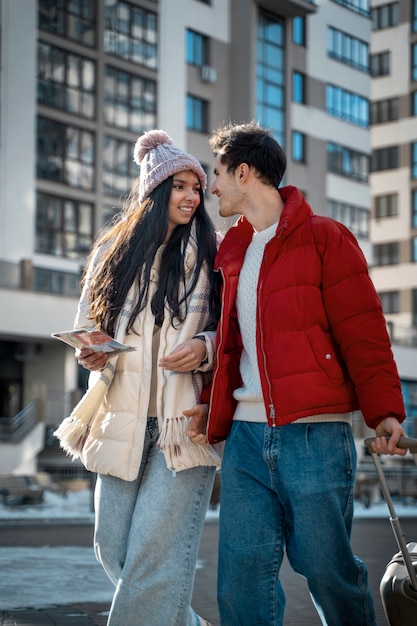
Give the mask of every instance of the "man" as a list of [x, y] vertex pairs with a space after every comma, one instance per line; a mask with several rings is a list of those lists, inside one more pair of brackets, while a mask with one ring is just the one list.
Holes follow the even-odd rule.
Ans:
[[323, 624], [330, 626], [375, 626], [375, 618], [365, 565], [353, 555], [350, 544], [356, 459], [351, 429], [351, 412], [360, 409], [368, 425], [376, 430], [376, 452], [403, 454], [395, 445], [405, 433], [400, 423], [405, 419], [400, 383], [378, 297], [369, 277], [366, 261], [353, 235], [340, 223], [314, 213], [299, 190], [292, 186], [278, 188], [286, 168], [286, 156], [270, 132], [254, 123], [221, 127], [209, 138], [215, 157], [214, 179], [210, 191], [218, 197], [221, 217], [242, 215], [227, 233], [217, 254], [216, 267], [223, 277], [222, 314], [217, 335], [217, 364], [213, 375], [208, 430], [210, 444], [227, 438], [222, 467], [219, 563], [219, 604], [222, 626], [282, 625], [285, 597], [278, 578], [284, 549], [294, 570], [305, 576], [314, 602]]

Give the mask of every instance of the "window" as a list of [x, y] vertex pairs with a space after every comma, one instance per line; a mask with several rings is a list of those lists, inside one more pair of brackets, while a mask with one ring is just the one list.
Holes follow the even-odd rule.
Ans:
[[412, 0], [412, 30], [413, 32], [417, 32], [417, 0]]
[[156, 123], [156, 82], [107, 66], [105, 74], [105, 102], [104, 115], [106, 123], [116, 127], [130, 130], [139, 133], [155, 127]]
[[417, 142], [413, 142], [411, 145], [411, 176], [414, 180], [415, 179], [417, 178]]
[[398, 242], [391, 242], [382, 244], [374, 245], [373, 250], [374, 265], [377, 266], [393, 265], [398, 264], [399, 260], [399, 246]]
[[372, 154], [371, 159], [371, 172], [398, 168], [398, 146], [392, 146], [375, 150]]
[[399, 98], [392, 98], [376, 101], [371, 103], [371, 124], [378, 124], [398, 120], [399, 116]]
[[301, 104], [306, 104], [306, 77], [302, 72], [294, 71], [292, 75], [292, 101]]
[[327, 50], [328, 56], [338, 61], [367, 73], [369, 72], [369, 52], [367, 43], [337, 29], [328, 26]]
[[37, 127], [37, 177], [63, 183], [73, 187], [92, 190], [94, 186], [94, 134], [76, 127], [39, 117]]
[[292, 157], [293, 161], [301, 163], [306, 163], [306, 135], [298, 131], [292, 131]]
[[413, 289], [412, 292], [412, 296], [413, 302], [412, 306], [413, 310], [413, 326], [417, 327], [417, 289]]
[[356, 237], [369, 238], [369, 210], [365, 208], [329, 199], [327, 202], [327, 215], [333, 219], [339, 221], [352, 231]]
[[306, 46], [306, 21], [305, 17], [299, 16], [293, 18], [292, 23], [292, 40], [294, 44], [302, 46]]
[[417, 237], [413, 237], [412, 240], [412, 262], [415, 263], [417, 262]]
[[377, 220], [379, 219], [395, 217], [398, 215], [398, 193], [385, 195], [376, 196], [374, 201], [375, 211], [375, 217]]
[[411, 93], [411, 112], [410, 112], [412, 116], [416, 116], [417, 114], [417, 91], [415, 91]]
[[203, 133], [208, 132], [208, 102], [195, 96], [189, 95], [187, 97], [187, 113], [186, 125], [187, 129]]
[[399, 313], [399, 291], [391, 291], [389, 292], [383, 292], [378, 294], [382, 305], [383, 313], [386, 314], [392, 314]]
[[367, 99], [357, 94], [333, 85], [327, 85], [326, 90], [326, 109], [329, 114], [353, 124], [366, 128], [369, 126], [369, 103]]
[[[407, 416], [406, 427], [408, 436], [413, 437], [417, 437], [417, 383], [414, 381], [401, 379], [401, 385], [405, 408], [405, 412]], [[410, 336], [406, 345], [416, 346], [416, 336], [415, 328], [410, 330]], [[417, 299], [413, 293], [414, 301], [412, 302], [416, 303]], [[417, 326], [417, 322], [413, 322], [413, 326]], [[417, 312], [417, 306], [413, 309]], [[417, 320], [417, 315], [415, 319]]]
[[38, 50], [38, 80], [37, 84], [38, 94], [38, 102], [56, 108], [61, 109], [80, 116], [92, 119], [95, 113], [95, 64], [90, 60], [75, 54], [70, 53], [45, 43], [39, 43]]
[[97, 4], [97, 0], [39, 0], [38, 5], [38, 17], [39, 29], [73, 40], [77, 41], [91, 47], [96, 46], [96, 24]]
[[332, 0], [336, 3], [362, 15], [368, 17], [370, 14], [370, 0]]
[[109, 136], [104, 136], [104, 142], [103, 165], [103, 182], [104, 192], [118, 197], [119, 198], [125, 196], [129, 191], [133, 181], [138, 175], [138, 167], [132, 157], [132, 146], [130, 142], [123, 141]]
[[188, 29], [186, 33], [186, 59], [188, 64], [200, 67], [204, 65], [209, 65], [209, 51], [208, 53], [209, 40], [207, 36]]
[[371, 10], [372, 28], [374, 31], [383, 29], [391, 27], [398, 25], [399, 21], [399, 2], [395, 2], [393, 3], [387, 4], [373, 8]]
[[417, 44], [413, 44], [412, 46], [411, 61], [411, 77], [413, 81], [417, 81]]
[[80, 275], [77, 273], [73, 273], [50, 269], [51, 268], [33, 267], [33, 290], [36, 291], [57, 294], [79, 298], [80, 294]]
[[157, 69], [157, 16], [153, 13], [124, 1], [116, 0], [105, 0], [105, 17], [104, 48], [105, 52], [125, 59], [137, 64], [153, 69]]
[[384, 52], [375, 54], [371, 56], [371, 76], [376, 77], [385, 76], [390, 74], [390, 54], [389, 50]]
[[417, 190], [412, 190], [412, 226], [413, 228], [417, 228]]
[[261, 12], [258, 17], [257, 30], [256, 69], [256, 118], [265, 126], [270, 128], [280, 145], [284, 147], [285, 128], [284, 117], [285, 103], [284, 99], [285, 79], [285, 20]]
[[36, 219], [36, 252], [75, 259], [84, 258], [88, 253], [93, 241], [93, 204], [67, 199], [39, 192], [37, 196]]
[[369, 159], [368, 155], [338, 144], [327, 142], [327, 171], [343, 176], [351, 178], [360, 182], [368, 182]]

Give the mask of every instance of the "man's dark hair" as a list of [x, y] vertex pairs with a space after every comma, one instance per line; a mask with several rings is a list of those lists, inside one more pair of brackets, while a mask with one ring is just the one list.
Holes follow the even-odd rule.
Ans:
[[228, 172], [234, 172], [241, 163], [245, 163], [256, 171], [256, 174], [263, 183], [278, 188], [285, 172], [287, 160], [284, 152], [270, 130], [262, 127], [256, 122], [237, 124], [230, 123], [215, 130], [209, 139], [210, 146], [215, 154], [220, 154], [220, 161], [226, 165]]

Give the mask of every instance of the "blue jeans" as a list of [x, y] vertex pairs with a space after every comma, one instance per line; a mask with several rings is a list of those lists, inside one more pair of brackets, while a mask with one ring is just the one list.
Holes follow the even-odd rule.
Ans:
[[330, 626], [376, 626], [373, 603], [367, 581], [367, 568], [352, 552], [350, 542], [353, 513], [353, 493], [356, 465], [356, 453], [349, 424], [340, 423], [294, 424], [274, 428], [258, 423], [235, 422], [226, 443], [222, 465], [218, 594], [221, 626], [280, 626], [283, 622], [285, 596], [279, 580], [279, 573], [285, 549], [292, 568], [306, 578], [312, 598], [323, 624]]
[[128, 482], [108, 475], [98, 475], [95, 493], [95, 506], [96, 516], [94, 545], [97, 558], [116, 587], [108, 622], [108, 626], [199, 626], [200, 619], [191, 607], [191, 600], [200, 539], [214, 479], [215, 467], [199, 467], [179, 472], [174, 476], [167, 468], [164, 456], [155, 445], [158, 437], [157, 420], [148, 419], [144, 453], [137, 481]]

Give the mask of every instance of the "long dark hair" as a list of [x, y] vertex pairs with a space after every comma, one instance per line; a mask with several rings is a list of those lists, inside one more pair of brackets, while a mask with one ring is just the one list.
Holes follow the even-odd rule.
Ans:
[[[148, 295], [151, 270], [157, 250], [164, 243], [168, 230], [168, 208], [173, 182], [172, 176], [160, 184], [140, 206], [137, 197], [138, 179], [122, 209], [110, 228], [99, 236], [91, 251], [83, 279], [84, 282], [91, 263], [88, 284], [88, 295], [90, 306], [90, 316], [102, 330], [113, 336], [118, 316], [124, 304], [128, 292], [135, 280], [138, 286], [138, 298], [128, 323], [127, 330], [131, 328], [139, 312], [145, 307]], [[151, 304], [156, 323], [161, 324], [164, 314], [164, 307], [168, 305], [172, 325], [183, 322], [187, 314], [187, 298], [194, 289], [202, 267], [206, 266], [210, 284], [210, 325], [214, 328], [217, 321], [219, 304], [217, 282], [213, 268], [214, 258], [217, 250], [214, 226], [205, 208], [203, 193], [200, 189], [200, 203], [189, 224], [176, 226], [163, 251], [161, 258], [158, 287]], [[195, 223], [195, 232], [197, 257], [192, 279], [186, 286], [184, 260], [185, 249]]]

